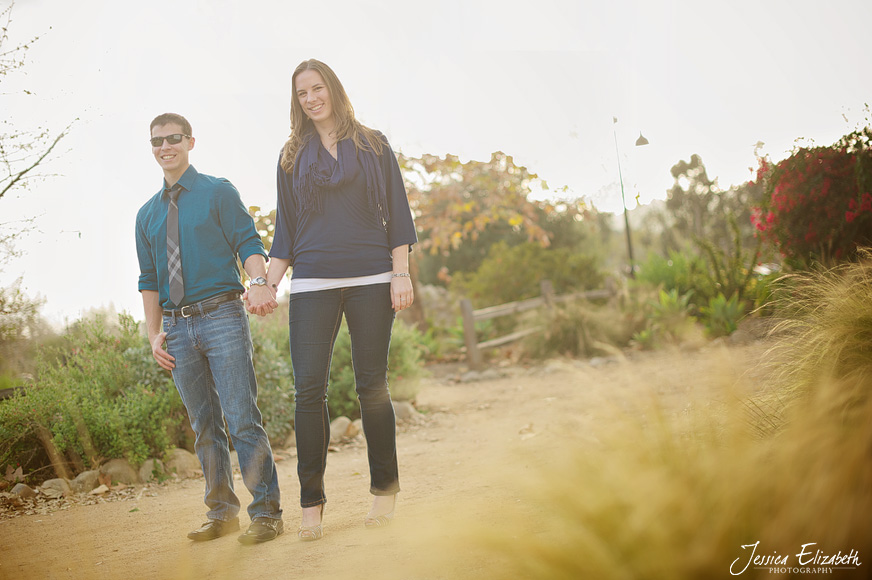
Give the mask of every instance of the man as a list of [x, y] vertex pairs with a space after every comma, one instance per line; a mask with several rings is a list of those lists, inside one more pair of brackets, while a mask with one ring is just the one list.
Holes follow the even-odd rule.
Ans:
[[170, 371], [187, 410], [196, 438], [195, 448], [203, 469], [208, 522], [187, 536], [194, 541], [211, 540], [238, 530], [240, 502], [234, 492], [225, 419], [238, 459], [244, 482], [253, 498], [248, 510], [251, 521], [249, 529], [237, 539], [245, 545], [272, 540], [284, 531], [277, 474], [268, 439], [256, 401], [257, 392], [248, 319], [240, 295], [244, 291], [237, 266], [237, 255], [252, 281], [248, 294], [250, 307], [266, 314], [278, 306], [264, 278], [266, 257], [261, 239], [234, 186], [227, 180], [198, 173], [188, 160], [195, 143], [189, 122], [180, 115], [169, 113], [156, 117], [150, 124], [152, 152], [164, 175], [163, 187], [139, 210], [136, 220], [136, 244], [141, 273], [139, 283], [153, 356], [161, 367]]

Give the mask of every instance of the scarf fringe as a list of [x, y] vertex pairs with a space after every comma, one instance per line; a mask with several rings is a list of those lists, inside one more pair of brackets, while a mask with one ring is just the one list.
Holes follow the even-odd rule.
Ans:
[[298, 210], [301, 214], [308, 211], [316, 213], [321, 213], [323, 209], [322, 199], [316, 186], [314, 177], [316, 169], [316, 163], [311, 163], [303, 173], [302, 171], [298, 181], [297, 175], [294, 176], [294, 191], [297, 198], [297, 202]]
[[317, 167], [320, 142], [314, 135], [302, 147], [293, 171], [293, 189], [299, 216], [307, 212], [321, 213], [323, 209], [323, 197], [329, 194], [329, 190], [337, 188], [347, 182], [349, 177], [346, 165], [351, 155], [355, 156], [365, 175], [368, 206], [374, 217], [385, 228], [390, 219], [385, 179], [379, 159], [372, 150], [357, 150], [351, 141], [347, 139], [340, 141], [337, 146], [338, 166], [331, 176], [319, 172]]

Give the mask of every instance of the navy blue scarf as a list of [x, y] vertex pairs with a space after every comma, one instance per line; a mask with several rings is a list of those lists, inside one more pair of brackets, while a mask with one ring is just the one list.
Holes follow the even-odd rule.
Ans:
[[357, 150], [352, 140], [344, 139], [337, 143], [337, 165], [330, 175], [318, 168], [318, 156], [321, 143], [317, 134], [313, 134], [302, 147], [297, 156], [293, 171], [293, 189], [298, 215], [310, 211], [321, 213], [323, 209], [323, 196], [345, 184], [351, 176], [349, 170], [349, 162], [355, 156], [365, 175], [368, 206], [383, 226], [390, 220], [384, 174], [378, 158], [371, 150]]

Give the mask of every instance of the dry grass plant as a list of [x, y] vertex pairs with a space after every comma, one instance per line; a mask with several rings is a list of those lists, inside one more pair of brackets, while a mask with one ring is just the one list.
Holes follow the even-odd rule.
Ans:
[[781, 429], [789, 418], [787, 414], [790, 407], [813, 392], [822, 381], [835, 381], [845, 385], [857, 385], [830, 403], [843, 405], [842, 409], [832, 411], [846, 413], [867, 396], [860, 385], [872, 385], [872, 251], [865, 249], [858, 253], [864, 261], [845, 264], [832, 269], [792, 274], [782, 278], [773, 301], [776, 309], [784, 318], [773, 330], [779, 337], [768, 357], [776, 376], [769, 388], [748, 402], [755, 426], [764, 435]]
[[[663, 579], [728, 578], [733, 561], [738, 572], [751, 553], [741, 547], [759, 542], [757, 554], [786, 556], [795, 568], [804, 543], [828, 554], [858, 550], [861, 569], [840, 571], [850, 577], [865, 577], [872, 562], [872, 401], [872, 271], [869, 261], [803, 277], [802, 291], [793, 295], [800, 316], [785, 323], [791, 330], [773, 352], [794, 358], [772, 384], [770, 402], [779, 401], [779, 416], [764, 437], [747, 419], [747, 403], [733, 394], [737, 385], [725, 376], [720, 403], [701, 401], [684, 414], [657, 404], [639, 414], [616, 413], [614, 417], [600, 417], [596, 444], [577, 441], [567, 457], [529, 486], [528, 497], [534, 508], [498, 530], [477, 528], [460, 541], [473, 543], [500, 562], [499, 577], [509, 579]], [[751, 565], [740, 576], [752, 578], [773, 578], [770, 568]]]
[[523, 355], [532, 359], [545, 359], [556, 356], [567, 356], [577, 358], [583, 358], [598, 355], [610, 355], [629, 344], [633, 335], [638, 329], [639, 325], [632, 315], [624, 312], [613, 303], [602, 305], [594, 304], [583, 299], [578, 299], [557, 304], [553, 307], [527, 313], [521, 317], [521, 326], [544, 326], [543, 332], [526, 337], [521, 344]]
[[[737, 558], [744, 562], [749, 553], [740, 547], [760, 541], [759, 555], [788, 554], [792, 563], [803, 544], [811, 542], [830, 553], [858, 550], [863, 563], [872, 553], [872, 530], [868, 524], [872, 511], [872, 462], [868, 461], [872, 436], [872, 401], [857, 409], [857, 420], [846, 425], [830, 412], [832, 405], [819, 405], [820, 401], [831, 402], [844, 385], [824, 384], [814, 399], [795, 409], [793, 422], [777, 437], [763, 440], [750, 436], [739, 405], [733, 406], [725, 426], [722, 415], [712, 418], [700, 413], [683, 421], [663, 413], [652, 425], [620, 419], [600, 438], [601, 444], [576, 450], [573, 460], [546, 474], [530, 491], [539, 516], [518, 518], [499, 532], [476, 530], [479, 545], [502, 556], [501, 579], [685, 579], [730, 577], [729, 567]], [[749, 568], [743, 577], [772, 577], [768, 570]]]

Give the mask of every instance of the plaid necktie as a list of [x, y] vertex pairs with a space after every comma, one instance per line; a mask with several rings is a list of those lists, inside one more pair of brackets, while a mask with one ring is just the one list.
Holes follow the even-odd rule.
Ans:
[[171, 300], [176, 306], [180, 306], [181, 301], [185, 294], [179, 241], [178, 206], [176, 202], [182, 187], [177, 183], [170, 189], [164, 191], [168, 194], [170, 201], [167, 214], [167, 259], [169, 279], [169, 295]]

